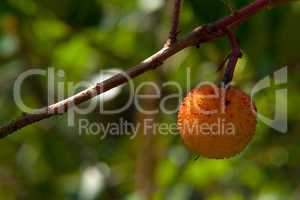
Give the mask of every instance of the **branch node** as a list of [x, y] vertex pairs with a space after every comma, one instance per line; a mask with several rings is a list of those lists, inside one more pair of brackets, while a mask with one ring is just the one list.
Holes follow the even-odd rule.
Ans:
[[178, 32], [179, 20], [180, 16], [181, 0], [174, 0], [174, 6], [172, 20], [172, 26], [169, 35], [169, 37], [164, 46], [166, 47], [170, 47], [171, 46], [177, 42], [177, 37], [180, 32], [179, 30]]

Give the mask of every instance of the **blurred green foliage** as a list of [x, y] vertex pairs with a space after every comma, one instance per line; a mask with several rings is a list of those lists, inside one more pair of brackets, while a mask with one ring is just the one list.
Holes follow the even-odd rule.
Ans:
[[[67, 116], [58, 116], [27, 127], [0, 141], [0, 200], [27, 199], [120, 199], [136, 200], [144, 199], [139, 184], [151, 184], [155, 188], [147, 195], [154, 199], [179, 199], [235, 200], [254, 199], [265, 200], [300, 199], [300, 147], [299, 104], [300, 34], [300, 3], [296, 2], [259, 13], [236, 29], [245, 56], [239, 61], [234, 82], [248, 93], [256, 82], [280, 68], [288, 65], [288, 133], [281, 134], [259, 121], [255, 139], [244, 152], [234, 158], [227, 160], [209, 160], [201, 157], [196, 160], [184, 146], [177, 135], [156, 135], [155, 140], [147, 151], [142, 151], [143, 137], [130, 140], [129, 136], [110, 136], [102, 140], [93, 134], [80, 135], [78, 126], [67, 126]], [[125, 70], [158, 50], [167, 38], [170, 25], [172, 1], [164, 0], [91, 0], [87, 1], [73, 0], [0, 0], [0, 123], [4, 123], [22, 114], [13, 101], [13, 88], [15, 80], [21, 72], [34, 68], [46, 69], [50, 67], [65, 71], [65, 82], [72, 81], [76, 82], [93, 79], [100, 70], [114, 68]], [[154, 80], [158, 82], [176, 81], [183, 87], [185, 94], [188, 90], [186, 71], [191, 70], [191, 87], [202, 81], [217, 81], [218, 77], [216, 70], [220, 62], [230, 51], [227, 40], [223, 38], [211, 43], [202, 45], [200, 49], [190, 48], [183, 51], [169, 59], [162, 68], [154, 72], [149, 72], [135, 79], [137, 85], [147, 80]], [[236, 9], [251, 2], [250, 0], [186, 0], [182, 9], [180, 30], [182, 34], [189, 32], [196, 26], [210, 22], [230, 13], [230, 9]], [[47, 79], [34, 77], [25, 81], [22, 91], [26, 104], [37, 108], [47, 104]], [[126, 111], [113, 115], [104, 115], [96, 112], [88, 115], [76, 115], [76, 124], [80, 118], [86, 118], [92, 121], [106, 123], [118, 121], [120, 117], [132, 122], [139, 120], [135, 106], [130, 106]], [[268, 117], [273, 117], [274, 89], [257, 95], [256, 102], [259, 111]], [[128, 87], [124, 86], [120, 94], [105, 103], [105, 108], [117, 108], [128, 100]], [[137, 172], [139, 154], [144, 155], [144, 162], [149, 164], [153, 173], [140, 180], [135, 178]], [[159, 122], [176, 123], [176, 114], [169, 115], [161, 112], [158, 117]], [[177, 90], [171, 87], [164, 87], [163, 93], [171, 93]], [[173, 108], [178, 105], [178, 101], [170, 101], [169, 105]], [[149, 161], [151, 154], [155, 154], [153, 160]]]

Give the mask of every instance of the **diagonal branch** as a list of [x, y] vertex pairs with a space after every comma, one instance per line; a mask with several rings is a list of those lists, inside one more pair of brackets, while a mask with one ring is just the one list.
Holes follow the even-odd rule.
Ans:
[[0, 128], [0, 138], [3, 138], [16, 131], [24, 127], [46, 118], [56, 115], [62, 114], [73, 106], [83, 103], [98, 95], [107, 91], [128, 81], [127, 77], [133, 78], [147, 71], [155, 69], [163, 64], [164, 61], [178, 52], [190, 46], [196, 46], [202, 43], [214, 40], [224, 35], [223, 27], [231, 28], [246, 20], [251, 16], [271, 5], [273, 6], [293, 1], [294, 0], [256, 0], [256, 1], [235, 12], [234, 15], [230, 15], [208, 25], [196, 28], [186, 36], [171, 46], [164, 47], [159, 51], [126, 72], [126, 76], [123, 74], [118, 74], [100, 83], [64, 100], [49, 106], [37, 113], [25, 115], [1, 127]]

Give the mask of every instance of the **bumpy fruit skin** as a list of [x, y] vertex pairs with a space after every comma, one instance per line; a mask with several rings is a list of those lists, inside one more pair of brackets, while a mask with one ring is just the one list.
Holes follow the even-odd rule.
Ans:
[[181, 136], [188, 148], [202, 156], [209, 158], [221, 159], [231, 157], [241, 152], [247, 145], [249, 143], [255, 132], [256, 124], [256, 109], [249, 96], [240, 90], [232, 87], [226, 90], [217, 86], [207, 85], [194, 89], [186, 96], [179, 109], [177, 125]]

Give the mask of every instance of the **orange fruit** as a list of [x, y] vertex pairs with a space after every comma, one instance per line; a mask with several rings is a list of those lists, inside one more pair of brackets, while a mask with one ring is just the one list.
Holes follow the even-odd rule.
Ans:
[[225, 90], [224, 88], [212, 85], [206, 85], [194, 89], [186, 96], [179, 109], [177, 125], [181, 136], [188, 148], [202, 156], [209, 158], [214, 158], [219, 159], [231, 157], [241, 152], [251, 140], [255, 132], [256, 124], [256, 109], [249, 96], [239, 89], [231, 87]]

